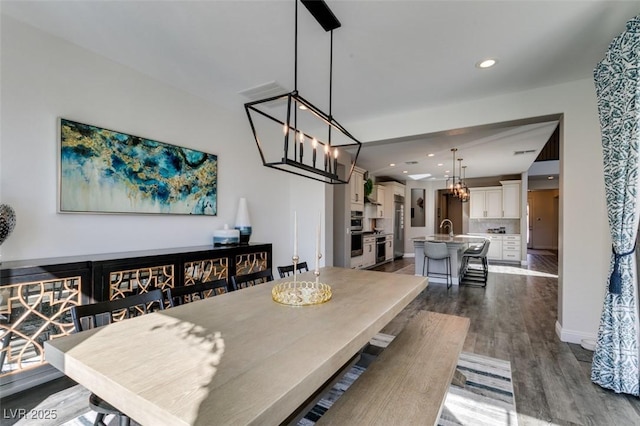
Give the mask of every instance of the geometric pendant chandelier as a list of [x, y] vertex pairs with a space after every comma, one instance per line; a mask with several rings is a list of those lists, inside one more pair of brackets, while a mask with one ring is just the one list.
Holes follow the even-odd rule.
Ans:
[[457, 160], [459, 163], [460, 171], [458, 176], [458, 180], [456, 183], [455, 166], [456, 168], [456, 156], [457, 148], [452, 148], [451, 151], [453, 155], [453, 162], [452, 164], [453, 176], [447, 179], [447, 185], [448, 195], [458, 199], [464, 203], [470, 201], [470, 193], [463, 176], [463, 171], [467, 167], [462, 165], [463, 158], [457, 158]]
[[246, 103], [245, 108], [256, 143], [264, 166], [273, 168], [330, 184], [344, 184], [349, 182], [361, 148], [361, 143], [350, 134], [332, 115], [333, 30], [342, 26], [323, 0], [300, 0], [323, 28], [330, 33], [329, 113], [325, 113], [299, 94], [297, 84], [298, 30], [298, 1], [295, 0], [295, 27], [294, 82], [294, 90], [288, 93]]

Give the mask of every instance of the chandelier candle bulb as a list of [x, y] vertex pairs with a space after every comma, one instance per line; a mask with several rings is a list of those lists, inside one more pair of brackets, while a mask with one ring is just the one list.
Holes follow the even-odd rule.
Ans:
[[316, 165], [316, 155], [317, 143], [317, 139], [314, 137], [312, 141], [312, 149], [313, 147], [312, 154], [312, 160], [313, 166], [315, 169]]
[[304, 139], [304, 135], [301, 130], [299, 133], [300, 148], [299, 157], [299, 161], [302, 162], [303, 160], [303, 149]]
[[328, 145], [325, 145], [324, 149], [325, 151], [325, 161], [324, 167], [325, 173], [327, 170], [328, 161], [329, 155], [329, 149]]
[[336, 147], [334, 150], [334, 173], [337, 174], [337, 169], [338, 159], [337, 161], [338, 155], [338, 150]]

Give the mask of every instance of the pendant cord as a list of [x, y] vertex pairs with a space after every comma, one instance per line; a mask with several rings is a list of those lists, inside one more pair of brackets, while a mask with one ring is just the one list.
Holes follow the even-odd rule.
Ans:
[[[295, 0], [295, 9], [294, 40], [294, 91], [297, 95], [297, 78], [298, 46], [298, 0]], [[297, 129], [297, 106], [295, 102], [293, 106], [294, 108], [294, 158], [296, 161], [298, 156]]]
[[[329, 120], [330, 124], [333, 121], [332, 112], [332, 80], [333, 58], [333, 29], [330, 32], [330, 64], [329, 87]], [[331, 134], [332, 126], [330, 125], [328, 127], [328, 143], [331, 147]]]
[[297, 91], [297, 70], [298, 48], [298, 2], [299, 1], [295, 0], [295, 14], [294, 37], [294, 91], [298, 92]]
[[330, 35], [330, 62], [329, 95], [329, 117], [331, 120], [332, 116], [332, 80], [333, 58], [333, 30], [331, 30]]

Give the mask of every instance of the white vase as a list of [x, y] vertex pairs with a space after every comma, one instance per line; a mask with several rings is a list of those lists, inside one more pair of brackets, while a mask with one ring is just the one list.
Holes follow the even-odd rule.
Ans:
[[240, 234], [240, 243], [244, 244], [248, 243], [252, 232], [248, 208], [248, 204], [246, 198], [242, 197], [239, 201], [235, 225], [235, 229], [239, 230]]

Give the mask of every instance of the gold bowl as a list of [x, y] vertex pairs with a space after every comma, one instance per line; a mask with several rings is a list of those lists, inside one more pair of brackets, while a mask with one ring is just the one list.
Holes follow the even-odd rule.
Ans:
[[274, 301], [283, 304], [295, 306], [303, 306], [319, 304], [326, 302], [332, 298], [331, 287], [327, 284], [305, 281], [298, 281], [296, 282], [285, 282], [274, 285], [272, 292], [272, 297]]

